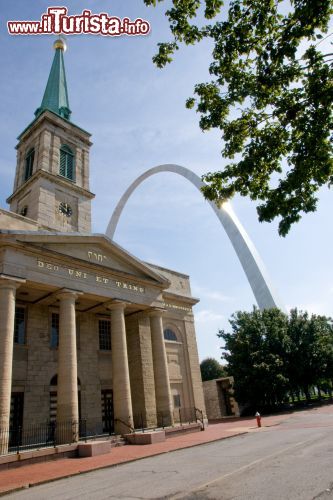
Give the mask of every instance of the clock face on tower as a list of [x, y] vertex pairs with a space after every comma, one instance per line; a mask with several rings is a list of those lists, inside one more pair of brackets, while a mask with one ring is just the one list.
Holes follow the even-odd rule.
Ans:
[[68, 203], [62, 202], [59, 205], [59, 212], [67, 217], [70, 217], [72, 214], [72, 210], [71, 206]]

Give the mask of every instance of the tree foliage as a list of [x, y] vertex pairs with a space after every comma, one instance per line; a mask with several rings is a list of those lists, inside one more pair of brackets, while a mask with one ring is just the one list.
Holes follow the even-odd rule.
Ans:
[[215, 379], [228, 376], [227, 375], [227, 373], [225, 369], [216, 359], [212, 358], [205, 358], [200, 364], [200, 366], [202, 381], [214, 380]]
[[[271, 221], [276, 217], [280, 218], [279, 233], [284, 236], [303, 213], [316, 211], [317, 193], [321, 186], [333, 184], [332, 138], [333, 122], [332, 110], [333, 94], [333, 50], [328, 50], [332, 33], [327, 34], [333, 8], [333, 0], [230, 0], [224, 10], [222, 0], [173, 0], [166, 13], [173, 38], [172, 42], [160, 43], [158, 53], [153, 59], [156, 65], [161, 68], [172, 61], [173, 54], [181, 44], [192, 45], [208, 38], [213, 43], [212, 60], [208, 67], [212, 80], [195, 85], [195, 97], [188, 99], [187, 108], [195, 107], [200, 116], [200, 127], [204, 131], [214, 128], [221, 131], [223, 142], [222, 156], [230, 161], [218, 172], [207, 173], [202, 179], [208, 184], [202, 189], [206, 198], [222, 203], [237, 193], [257, 201], [259, 221]], [[145, 4], [155, 6], [165, 0], [144, 0]]]
[[313, 315], [309, 317], [308, 313], [292, 310], [289, 317], [277, 309], [269, 309], [262, 311], [254, 308], [252, 312], [236, 312], [230, 320], [231, 332], [220, 331], [218, 335], [225, 343], [224, 359], [228, 362], [227, 371], [235, 380], [234, 386], [236, 399], [242, 404], [246, 403], [258, 407], [267, 405], [272, 406], [282, 402], [292, 394], [302, 391], [309, 400], [311, 386], [321, 386], [332, 387], [333, 368], [333, 324], [331, 319], [323, 316]]
[[277, 309], [261, 311], [255, 308], [252, 313], [240, 311], [234, 314], [230, 322], [232, 333], [220, 331], [218, 336], [224, 339], [226, 352], [224, 357], [228, 364], [228, 371], [234, 378], [234, 386], [236, 398], [240, 403], [250, 403], [254, 405], [261, 406], [281, 401], [288, 385], [288, 380], [286, 374], [286, 367], [285, 352], [288, 348], [287, 317]]

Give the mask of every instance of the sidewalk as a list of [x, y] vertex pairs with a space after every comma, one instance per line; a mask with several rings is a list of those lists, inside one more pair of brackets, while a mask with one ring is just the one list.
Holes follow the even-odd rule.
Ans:
[[[221, 423], [212, 424], [203, 432], [198, 432], [171, 438], [162, 443], [147, 445], [129, 445], [113, 448], [109, 454], [86, 458], [69, 458], [23, 466], [12, 469], [0, 471], [0, 496], [11, 491], [75, 475], [132, 461], [181, 449], [195, 446], [255, 431], [261, 431], [257, 428], [255, 418], [241, 418], [233, 421], [227, 420]], [[262, 427], [269, 427], [280, 423], [290, 418], [290, 414], [263, 417]]]

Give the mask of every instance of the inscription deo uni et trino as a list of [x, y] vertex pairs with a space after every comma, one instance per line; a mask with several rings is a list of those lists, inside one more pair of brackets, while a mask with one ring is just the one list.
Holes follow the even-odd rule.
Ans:
[[[63, 268], [68, 274], [72, 278], [85, 280], [90, 278], [90, 277], [94, 279], [96, 283], [105, 284], [103, 285], [111, 284], [115, 284], [117, 288], [120, 288], [128, 290], [139, 293], [145, 293], [145, 288], [131, 283], [120, 281], [113, 280], [102, 276], [96, 275], [90, 275], [87, 273], [79, 270], [68, 268]], [[56, 272], [60, 270], [60, 266], [49, 263], [44, 262], [40, 260], [37, 260], [38, 267], [51, 271]]]

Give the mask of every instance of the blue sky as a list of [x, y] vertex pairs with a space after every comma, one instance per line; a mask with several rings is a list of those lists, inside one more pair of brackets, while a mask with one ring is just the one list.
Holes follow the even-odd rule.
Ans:
[[[163, 70], [158, 70], [151, 61], [158, 42], [169, 39], [168, 23], [163, 16], [164, 4], [155, 9], [145, 7], [142, 0], [88, 1], [69, 0], [58, 4], [67, 6], [71, 14], [78, 14], [85, 9], [133, 19], [141, 17], [150, 21], [153, 30], [148, 37], [120, 38], [80, 35], [68, 37], [68, 50], [65, 57], [72, 121], [92, 133], [91, 170], [91, 189], [96, 195], [93, 205], [93, 232], [105, 232], [111, 214], [120, 197], [132, 181], [150, 167], [166, 163], [180, 164], [200, 175], [206, 172], [221, 169], [225, 163], [220, 154], [223, 145], [217, 131], [203, 133], [199, 130], [197, 113], [185, 109], [185, 99], [192, 95], [194, 84], [210, 79], [207, 71], [211, 48], [208, 43], [178, 51], [172, 64]], [[192, 293], [202, 300], [194, 309], [200, 360], [208, 356], [219, 358], [221, 342], [216, 335], [220, 328], [228, 328], [228, 319], [235, 310], [250, 310], [255, 302], [251, 289], [228, 239], [212, 210], [196, 189], [184, 179], [171, 173], [163, 173], [148, 179], [134, 193], [124, 211], [115, 235], [115, 241], [141, 259], [191, 275]], [[333, 246], [332, 193], [326, 188], [321, 191], [317, 213], [306, 215], [285, 238], [278, 237], [277, 223], [261, 224], [257, 221], [255, 203], [237, 196], [232, 202], [233, 208], [260, 253], [273, 283], [287, 308], [296, 307], [310, 312], [333, 315], [333, 279], [332, 250]], [[8, 208], [4, 200], [12, 191], [15, 168], [15, 153], [16, 137], [33, 118], [34, 111], [40, 104], [53, 58], [52, 44], [55, 36], [11, 36], [7, 34], [6, 21], [12, 19], [39, 19], [49, 6], [58, 2], [15, 0], [9, 2], [1, 0], [0, 17], [1, 66], [0, 87], [1, 120], [0, 125], [0, 207]]]

